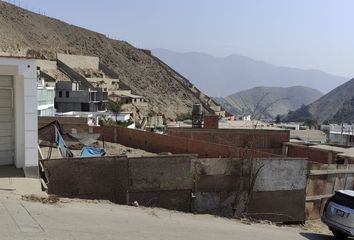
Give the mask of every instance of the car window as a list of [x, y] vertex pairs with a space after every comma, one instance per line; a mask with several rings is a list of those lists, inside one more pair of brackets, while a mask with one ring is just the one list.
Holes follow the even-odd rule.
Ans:
[[349, 196], [338, 192], [332, 197], [331, 201], [338, 204], [349, 208], [354, 209], [354, 197]]

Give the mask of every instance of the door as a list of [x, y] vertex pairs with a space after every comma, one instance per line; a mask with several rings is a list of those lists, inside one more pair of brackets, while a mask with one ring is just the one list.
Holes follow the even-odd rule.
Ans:
[[14, 119], [13, 98], [13, 81], [11, 76], [0, 76], [0, 165], [5, 165], [14, 164]]

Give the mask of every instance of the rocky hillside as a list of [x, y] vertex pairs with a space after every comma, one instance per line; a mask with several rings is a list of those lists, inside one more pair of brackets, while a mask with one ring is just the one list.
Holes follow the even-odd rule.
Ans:
[[258, 87], [236, 93], [223, 98], [215, 98], [215, 100], [221, 104], [228, 112], [236, 115], [243, 114], [251, 114], [255, 112], [255, 114], [262, 118], [273, 119], [278, 115], [283, 115], [288, 113], [289, 111], [297, 109], [302, 105], [311, 103], [321, 97], [322, 93], [317, 90], [311, 88], [300, 86], [296, 86], [294, 87], [285, 88], [277, 87]]
[[209, 111], [211, 111], [210, 104], [205, 102], [210, 98], [197, 91], [193, 91], [191, 84], [184, 78], [178, 75], [171, 69], [167, 66], [163, 65], [147, 52], [138, 49], [123, 41], [112, 40], [102, 34], [68, 24], [64, 22], [34, 13], [2, 1], [0, 1], [0, 55], [4, 55], [33, 56], [49, 59], [54, 57], [56, 53], [67, 53], [96, 56], [100, 57], [102, 64], [111, 69], [116, 76], [126, 85], [130, 87], [136, 94], [143, 95], [147, 100], [151, 108], [150, 111], [163, 114], [167, 117], [173, 118], [182, 113], [190, 112], [193, 103], [203, 101], [204, 107]]
[[344, 123], [353, 122], [354, 120], [354, 98], [353, 96], [350, 100], [346, 101], [343, 103], [343, 107], [340, 109], [338, 111], [333, 117], [333, 118], [329, 120], [330, 122], [339, 123]]
[[217, 57], [207, 54], [194, 52], [180, 53], [164, 49], [154, 49], [153, 53], [179, 72], [185, 76], [198, 86], [200, 86], [202, 91], [211, 96], [226, 96], [233, 93], [259, 86], [275, 86], [280, 87], [303, 86], [317, 89], [325, 94], [341, 84], [345, 83], [348, 79], [339, 76], [335, 76], [318, 70], [305, 70], [287, 67], [276, 66], [265, 62], [259, 61], [243, 56], [235, 54], [225, 57]]
[[310, 117], [315, 118], [318, 122], [322, 122], [326, 120], [332, 120], [333, 118], [339, 121], [342, 117], [341, 116], [341, 111], [343, 111], [344, 117], [348, 118], [349, 117], [354, 114], [353, 112], [351, 115], [351, 100], [354, 96], [354, 79], [353, 79], [341, 85], [320, 98], [316, 101], [306, 106], [303, 106], [299, 109], [295, 111], [290, 113], [288, 117], [287, 117], [289, 121], [302, 121]]

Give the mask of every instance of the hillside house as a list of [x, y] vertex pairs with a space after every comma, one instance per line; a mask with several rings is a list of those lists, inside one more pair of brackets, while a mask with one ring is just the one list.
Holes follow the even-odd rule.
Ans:
[[69, 112], [74, 111], [91, 112], [104, 111], [105, 107], [104, 105], [107, 100], [107, 93], [101, 88], [95, 88], [85, 87], [82, 83], [74, 81], [58, 81], [56, 84], [56, 89], [55, 100], [57, 112]]
[[57, 59], [53, 60], [38, 60], [39, 66], [38, 68], [40, 77], [46, 83], [44, 85], [55, 86], [55, 108], [58, 113], [83, 111], [84, 112], [90, 112], [105, 111], [104, 103], [109, 99], [116, 101], [120, 101], [125, 105], [134, 105], [138, 107], [146, 107], [147, 103], [143, 96], [132, 94], [131, 90], [121, 86], [119, 79], [111, 78], [107, 76], [100, 68], [99, 59], [98, 57], [64, 54], [57, 54]]

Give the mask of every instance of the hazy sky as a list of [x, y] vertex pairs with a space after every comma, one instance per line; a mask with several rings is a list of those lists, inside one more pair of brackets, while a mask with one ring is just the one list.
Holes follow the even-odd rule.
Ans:
[[339, 75], [350, 77], [354, 77], [354, 0], [211, 0], [75, 0], [15, 0], [15, 3], [32, 10], [44, 12], [48, 15], [64, 21], [110, 35], [129, 42], [135, 46], [143, 48], [165, 48], [182, 52], [194, 51], [205, 52], [217, 56], [225, 56], [235, 53], [278, 65], [296, 67], [308, 69], [318, 69]]

